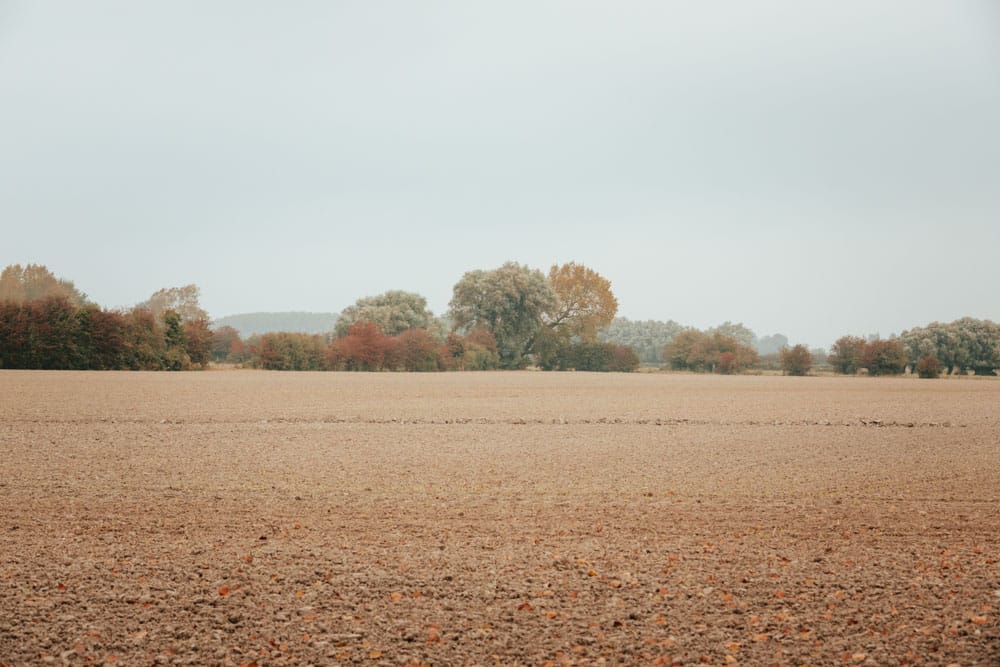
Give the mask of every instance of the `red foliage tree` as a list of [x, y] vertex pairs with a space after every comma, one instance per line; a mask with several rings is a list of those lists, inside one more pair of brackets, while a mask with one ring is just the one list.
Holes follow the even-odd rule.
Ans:
[[396, 366], [396, 345], [394, 340], [383, 333], [381, 328], [373, 322], [361, 321], [348, 328], [348, 335], [334, 340], [328, 349], [326, 357], [327, 367], [336, 370], [367, 371], [390, 370]]

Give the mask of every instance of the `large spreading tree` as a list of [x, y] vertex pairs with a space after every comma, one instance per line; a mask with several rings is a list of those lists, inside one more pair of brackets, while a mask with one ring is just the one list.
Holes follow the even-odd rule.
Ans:
[[617, 311], [617, 302], [611, 290], [610, 282], [595, 271], [574, 262], [551, 268], [547, 277], [541, 271], [513, 262], [508, 262], [497, 269], [469, 271], [455, 286], [450, 306], [453, 325], [458, 330], [484, 329], [495, 335], [501, 368], [520, 368], [526, 366], [531, 355], [541, 352], [546, 355], [575, 343], [595, 343], [598, 334], [610, 325]]
[[533, 346], [544, 325], [543, 318], [557, 306], [557, 298], [546, 277], [542, 272], [514, 262], [508, 262], [499, 268], [487, 271], [477, 270], [467, 272], [454, 287], [450, 307], [453, 326], [460, 330], [484, 329], [495, 335], [501, 368], [520, 368], [527, 365]]

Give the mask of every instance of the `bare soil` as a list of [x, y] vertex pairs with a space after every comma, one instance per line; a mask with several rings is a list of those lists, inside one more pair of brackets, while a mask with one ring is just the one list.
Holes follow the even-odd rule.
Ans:
[[513, 373], [393, 374], [218, 372], [171, 374], [4, 372], [0, 378], [0, 664], [383, 665], [424, 664], [1000, 665], [1000, 386], [999, 381]]

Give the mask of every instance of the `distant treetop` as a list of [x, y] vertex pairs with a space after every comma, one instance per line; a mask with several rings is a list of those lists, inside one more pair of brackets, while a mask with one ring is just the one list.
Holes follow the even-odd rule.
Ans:
[[78, 290], [71, 281], [58, 278], [43, 265], [29, 264], [25, 266], [14, 264], [6, 267], [0, 275], [0, 302], [8, 302], [23, 303], [49, 297], [64, 297], [77, 306], [87, 305], [89, 301], [86, 295]]

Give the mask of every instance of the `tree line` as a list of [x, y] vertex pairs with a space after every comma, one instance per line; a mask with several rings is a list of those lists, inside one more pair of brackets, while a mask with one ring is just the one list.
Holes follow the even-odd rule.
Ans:
[[995, 375], [1000, 366], [1000, 325], [991, 321], [967, 317], [948, 323], [933, 322], [925, 326], [904, 331], [896, 338], [867, 340], [858, 336], [843, 336], [833, 344], [828, 361], [838, 373], [852, 374], [864, 369], [870, 374], [881, 375], [902, 374], [907, 368], [925, 378], [938, 377], [941, 373], [956, 374]]
[[808, 375], [818, 359], [838, 373], [900, 374], [909, 369], [925, 378], [947, 373], [993, 374], [1000, 365], [1000, 324], [966, 317], [948, 324], [932, 323], [886, 339], [843, 336], [826, 352], [792, 345], [780, 334], [759, 338], [743, 324], [728, 322], [704, 331], [669, 322], [635, 322], [616, 317], [618, 304], [608, 280], [588, 267], [573, 262], [553, 267], [546, 273], [511, 261], [495, 269], [468, 271], [455, 285], [447, 314], [435, 317], [420, 294], [399, 290], [361, 298], [341, 312], [331, 332], [320, 334], [270, 332], [243, 337], [231, 326], [210, 327], [195, 285], [158, 290], [146, 301], [129, 310], [104, 310], [93, 303], [69, 281], [57, 278], [42, 265], [8, 266], [0, 275], [0, 368], [180, 370], [205, 367], [211, 360], [273, 370], [412, 371], [515, 369], [533, 365], [545, 370], [631, 371], [649, 362], [676, 370], [730, 374], [771, 367], [792, 375]]
[[70, 370], [183, 370], [206, 367], [210, 359], [212, 335], [206, 319], [184, 321], [176, 311], [171, 310], [158, 314], [146, 308], [136, 308], [126, 311], [104, 310], [93, 304], [78, 305], [65, 296], [47, 296], [26, 302], [0, 301], [0, 368]]
[[195, 285], [160, 290], [131, 310], [104, 310], [86, 300], [69, 281], [55, 278], [45, 267], [11, 265], [0, 277], [0, 368], [176, 370], [205, 367], [210, 360], [229, 361], [259, 368], [291, 370], [385, 370], [430, 371], [523, 368], [544, 353], [544, 367], [602, 371], [637, 369], [639, 360], [629, 348], [597, 340], [597, 334], [608, 326], [618, 309], [608, 281], [589, 268], [573, 263], [553, 267], [548, 274], [510, 262], [494, 271], [468, 271], [456, 285], [448, 317], [434, 317], [421, 295], [397, 290], [361, 299], [343, 311], [333, 332], [326, 335], [274, 332], [242, 339], [233, 327], [209, 328], [207, 314], [198, 304], [199, 291]]

